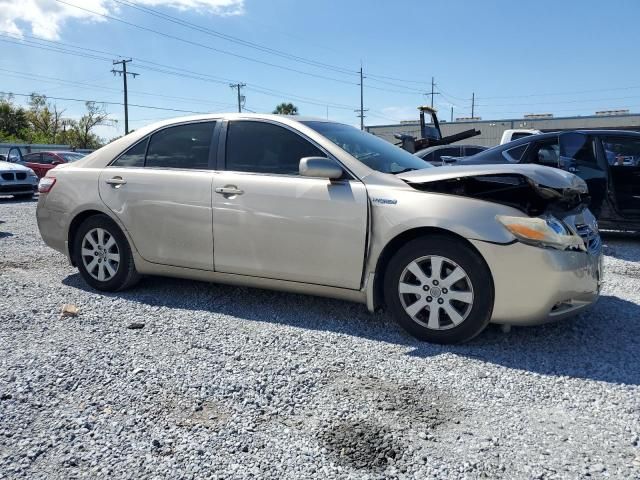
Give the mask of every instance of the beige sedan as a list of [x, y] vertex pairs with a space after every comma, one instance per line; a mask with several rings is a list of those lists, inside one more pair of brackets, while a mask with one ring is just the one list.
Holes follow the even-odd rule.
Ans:
[[563, 318], [580, 311], [597, 300], [601, 276], [600, 240], [594, 218], [586, 208], [586, 184], [571, 173], [536, 165], [503, 165], [431, 168], [426, 162], [368, 133], [335, 122], [268, 115], [229, 114], [181, 118], [144, 127], [73, 163], [56, 168], [40, 181], [37, 217], [41, 235], [48, 245], [66, 255], [88, 284], [99, 290], [116, 291], [132, 286], [141, 275], [162, 275], [306, 293], [365, 303], [371, 311], [385, 306], [403, 327], [418, 338], [440, 343], [461, 342], [476, 336], [490, 322], [527, 325]]

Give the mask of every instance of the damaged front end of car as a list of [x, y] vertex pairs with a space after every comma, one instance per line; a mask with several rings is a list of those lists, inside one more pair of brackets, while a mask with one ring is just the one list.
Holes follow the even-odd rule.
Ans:
[[518, 210], [526, 215], [497, 215], [495, 219], [518, 240], [526, 244], [563, 250], [580, 250], [595, 253], [600, 247], [596, 221], [588, 210], [589, 197], [586, 183], [577, 176], [558, 170], [533, 165], [519, 166], [488, 165], [480, 167], [451, 167], [424, 171], [408, 172], [400, 177], [410, 186], [421, 191], [467, 197], [508, 206]]

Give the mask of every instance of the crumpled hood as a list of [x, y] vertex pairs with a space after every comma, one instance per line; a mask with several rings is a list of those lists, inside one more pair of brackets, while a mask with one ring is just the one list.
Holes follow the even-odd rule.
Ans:
[[26, 172], [30, 170], [28, 167], [15, 163], [3, 161], [0, 161], [0, 171], [21, 171]]
[[414, 184], [428, 183], [451, 179], [470, 177], [500, 175], [522, 175], [534, 183], [536, 187], [547, 187], [553, 189], [564, 190], [583, 194], [587, 192], [587, 186], [583, 179], [571, 173], [555, 168], [532, 164], [518, 165], [493, 164], [489, 165], [466, 165], [446, 166], [435, 168], [427, 168], [398, 174], [397, 177]]

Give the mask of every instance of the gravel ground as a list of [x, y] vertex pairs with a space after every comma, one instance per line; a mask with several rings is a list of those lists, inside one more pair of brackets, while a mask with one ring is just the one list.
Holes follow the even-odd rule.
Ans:
[[[514, 328], [508, 335], [493, 326], [468, 345], [451, 347], [423, 344], [406, 335], [384, 314], [370, 315], [362, 305], [303, 296], [173, 279], [146, 278], [132, 291], [105, 295], [89, 290], [61, 255], [47, 248], [40, 239], [35, 220], [35, 203], [0, 200], [0, 311], [0, 478], [216, 478], [223, 479], [392, 478], [503, 479], [640, 478], [640, 240], [622, 237], [606, 238], [606, 284], [601, 301], [588, 313], [563, 323], [533, 328]], [[59, 318], [64, 303], [78, 305], [79, 316]]]

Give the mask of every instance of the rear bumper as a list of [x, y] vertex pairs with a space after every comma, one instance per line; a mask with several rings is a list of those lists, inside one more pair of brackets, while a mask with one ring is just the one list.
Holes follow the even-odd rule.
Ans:
[[518, 325], [534, 325], [558, 320], [572, 316], [591, 306], [598, 299], [602, 277], [602, 256], [584, 252], [564, 251], [534, 247], [517, 242], [509, 245], [501, 245], [473, 240], [473, 244], [483, 256], [491, 269], [495, 288], [495, 300], [491, 322], [496, 323]]
[[45, 207], [46, 195], [41, 195], [39, 199], [36, 214], [38, 227], [42, 238], [48, 246], [64, 254], [69, 259], [67, 228], [68, 223], [66, 214]]

